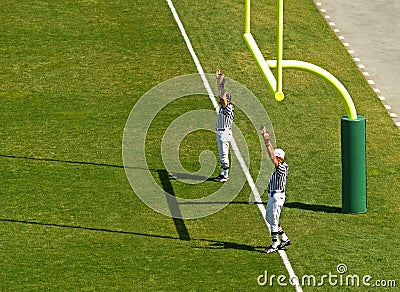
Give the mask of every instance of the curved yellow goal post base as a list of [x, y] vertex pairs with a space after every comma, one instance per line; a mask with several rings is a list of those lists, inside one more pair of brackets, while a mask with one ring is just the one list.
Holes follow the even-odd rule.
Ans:
[[[297, 69], [310, 72], [317, 75], [321, 77], [333, 85], [341, 95], [344, 103], [347, 115], [350, 119], [357, 120], [357, 114], [355, 106], [351, 97], [348, 91], [338, 79], [330, 73], [324, 69], [316, 65], [307, 62], [295, 60], [282, 60], [282, 67], [290, 69]], [[270, 68], [274, 68], [278, 65], [276, 60], [270, 60], [266, 62]], [[277, 94], [275, 93], [275, 99]]]

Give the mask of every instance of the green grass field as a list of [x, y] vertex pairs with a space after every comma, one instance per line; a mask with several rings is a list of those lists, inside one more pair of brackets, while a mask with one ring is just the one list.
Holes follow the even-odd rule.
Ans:
[[[180, 75], [198, 73], [166, 1], [105, 1], [75, 0], [60, 1], [4, 0], [0, 5], [0, 109], [0, 291], [239, 291], [296, 289], [277, 285], [260, 287], [256, 279], [267, 270], [270, 275], [288, 275], [279, 254], [264, 255], [257, 251], [270, 243], [270, 236], [257, 206], [247, 204], [250, 190], [247, 184], [234, 201], [218, 213], [201, 219], [177, 220], [157, 213], [145, 205], [132, 190], [126, 177], [122, 159], [122, 140], [125, 123], [135, 103], [149, 90], [161, 82]], [[340, 118], [346, 114], [339, 95], [332, 87], [309, 73], [284, 69], [284, 102], [275, 102], [241, 37], [244, 27], [244, 0], [190, 1], [174, 0], [174, 4], [205, 72], [212, 73], [218, 65], [229, 77], [248, 87], [261, 101], [273, 124], [278, 145], [285, 149], [290, 170], [287, 189], [287, 202], [281, 222], [294, 244], [287, 248], [287, 254], [297, 276], [314, 275], [318, 278], [336, 271], [337, 264], [345, 263], [349, 274], [371, 275], [374, 280], [395, 280], [399, 286], [399, 245], [400, 133], [350, 57], [318, 12], [311, 0], [294, 0], [285, 2], [284, 58], [311, 62], [333, 73], [350, 92], [358, 112], [367, 119], [367, 170], [368, 212], [360, 215], [341, 214], [341, 179]], [[214, 109], [207, 95], [181, 98], [164, 108], [154, 121], [148, 134], [146, 154], [152, 174], [161, 186], [167, 186], [179, 197], [208, 194], [219, 187], [209, 180], [195, 187], [170, 179], [161, 160], [160, 144], [167, 125], [184, 112], [196, 109]], [[252, 1], [252, 32], [266, 59], [275, 57], [275, 1]], [[192, 171], [197, 169], [199, 152], [208, 149], [217, 154], [214, 134], [198, 130], [183, 142], [181, 150], [182, 164]], [[238, 108], [236, 119], [250, 146], [251, 174], [256, 177], [260, 160], [257, 133]], [[354, 287], [325, 284], [320, 287], [303, 287], [304, 291], [365, 290], [366, 286]], [[384, 287], [368, 290], [385, 291]]]

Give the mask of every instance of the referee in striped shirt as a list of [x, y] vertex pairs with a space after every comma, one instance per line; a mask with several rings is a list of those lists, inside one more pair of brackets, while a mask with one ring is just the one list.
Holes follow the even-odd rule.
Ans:
[[[285, 152], [281, 149], [274, 149], [270, 142], [270, 137], [263, 125], [261, 128], [261, 133], [264, 139], [268, 154], [275, 167], [270, 177], [268, 184], [268, 200], [266, 212], [266, 219], [270, 226], [271, 230], [271, 237], [272, 241], [271, 245], [261, 252], [268, 253], [275, 252], [291, 244], [290, 240], [284, 232], [279, 222], [281, 211], [285, 201], [285, 193], [286, 181], [288, 173], [288, 166], [284, 160]], [[278, 239], [279, 235], [281, 237], [281, 241], [279, 244]]]
[[219, 182], [225, 182], [229, 180], [229, 169], [230, 165], [229, 158], [229, 148], [230, 142], [232, 138], [232, 126], [234, 118], [234, 107], [231, 103], [231, 99], [232, 97], [230, 93], [225, 91], [224, 87], [225, 83], [225, 77], [217, 67], [216, 72], [216, 76], [220, 101], [220, 106], [216, 121], [216, 137], [221, 167], [221, 173], [213, 180]]

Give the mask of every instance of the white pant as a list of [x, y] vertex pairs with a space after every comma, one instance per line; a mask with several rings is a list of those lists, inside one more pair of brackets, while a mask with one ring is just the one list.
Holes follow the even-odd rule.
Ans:
[[232, 130], [230, 129], [226, 129], [223, 131], [216, 131], [216, 137], [221, 166], [222, 169], [228, 169], [230, 165], [229, 160], [229, 144], [232, 138]]
[[279, 229], [279, 220], [282, 208], [284, 204], [285, 200], [285, 193], [281, 193], [277, 192], [278, 193], [274, 193], [271, 197], [271, 193], [268, 193], [268, 201], [266, 211], [266, 219], [269, 224], [271, 229], [271, 233], [277, 233]]

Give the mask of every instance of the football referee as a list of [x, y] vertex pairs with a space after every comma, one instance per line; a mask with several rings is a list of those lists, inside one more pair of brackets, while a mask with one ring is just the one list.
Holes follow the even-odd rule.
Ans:
[[234, 107], [231, 103], [231, 99], [232, 97], [230, 93], [225, 91], [224, 87], [225, 83], [225, 77], [217, 67], [216, 72], [216, 76], [220, 101], [220, 106], [218, 114], [216, 120], [216, 137], [221, 167], [221, 173], [213, 180], [219, 182], [225, 182], [229, 180], [229, 169], [230, 165], [229, 158], [229, 150], [230, 142], [232, 138], [232, 126], [234, 118]]
[[[271, 232], [272, 244], [261, 252], [268, 253], [275, 252], [291, 244], [290, 240], [284, 232], [279, 222], [281, 211], [285, 201], [285, 195], [286, 181], [288, 173], [288, 166], [284, 160], [285, 152], [281, 149], [274, 149], [270, 142], [270, 137], [263, 125], [261, 128], [261, 133], [264, 139], [268, 154], [275, 167], [270, 177], [268, 184], [268, 200], [266, 212], [266, 221], [270, 224]], [[278, 242], [278, 236], [281, 236], [281, 243]]]

